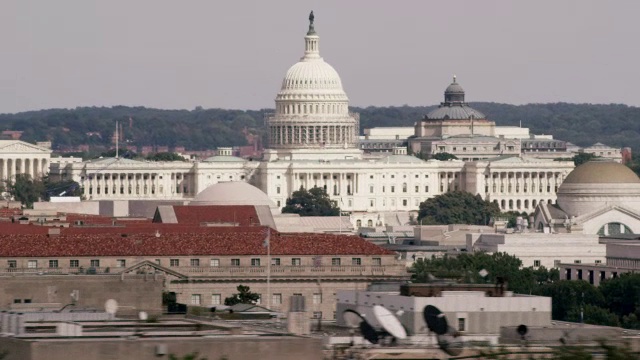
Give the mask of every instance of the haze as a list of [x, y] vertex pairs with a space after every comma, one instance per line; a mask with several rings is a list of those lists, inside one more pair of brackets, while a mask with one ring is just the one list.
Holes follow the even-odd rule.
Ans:
[[467, 101], [489, 101], [518, 104], [535, 102], [618, 103], [640, 106], [637, 88], [640, 83], [638, 35], [639, 1], [574, 1], [338, 1], [165, 1], [151, 0], [69, 1], [15, 1], [3, 1], [0, 7], [0, 42], [2, 49], [0, 72], [0, 113], [48, 108], [122, 105], [192, 109], [196, 106], [245, 109], [271, 108], [285, 71], [302, 56], [309, 11], [314, 10], [322, 57], [339, 71], [352, 106], [425, 105], [438, 104], [454, 73], [467, 92]]

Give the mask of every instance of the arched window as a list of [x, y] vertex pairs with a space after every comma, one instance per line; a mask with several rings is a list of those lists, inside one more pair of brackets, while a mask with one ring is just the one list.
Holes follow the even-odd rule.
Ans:
[[604, 225], [598, 230], [598, 235], [605, 236], [605, 235], [612, 236], [623, 234], [629, 234], [633, 231], [626, 225], [622, 223], [615, 222], [611, 222]]
[[367, 226], [369, 227], [373, 227], [373, 220], [371, 219], [370, 218], [367, 222]]
[[362, 226], [362, 222], [361, 220], [357, 220], [356, 223], [356, 227], [360, 228]]
[[509, 210], [512, 210], [513, 208], [513, 200], [509, 200]]

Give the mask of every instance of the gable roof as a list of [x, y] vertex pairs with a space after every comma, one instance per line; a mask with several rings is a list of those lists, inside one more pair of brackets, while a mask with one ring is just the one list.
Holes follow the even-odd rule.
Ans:
[[0, 151], [5, 152], [13, 151], [16, 152], [32, 152], [51, 153], [53, 150], [36, 145], [22, 141], [18, 140], [0, 140]]

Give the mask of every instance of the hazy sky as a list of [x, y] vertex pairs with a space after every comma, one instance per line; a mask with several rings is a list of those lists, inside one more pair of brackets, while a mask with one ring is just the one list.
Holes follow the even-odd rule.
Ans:
[[107, 0], [59, 0], [53, 1], [3, 0], [0, 5], [0, 113], [58, 107], [130, 105], [164, 108], [214, 107], [252, 109], [271, 107], [286, 70], [302, 56], [310, 9], [314, 10], [322, 57], [339, 71], [352, 106], [429, 105], [440, 102], [453, 73], [466, 90], [468, 101], [490, 101], [519, 104], [534, 102], [576, 102], [640, 104], [640, 1], [539, 1], [362, 1], [348, 0], [276, 1], [252, 0], [217, 1]]

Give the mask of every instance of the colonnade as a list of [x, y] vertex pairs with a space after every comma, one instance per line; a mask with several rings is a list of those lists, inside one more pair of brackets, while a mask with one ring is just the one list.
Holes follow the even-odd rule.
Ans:
[[485, 188], [485, 192], [492, 201], [498, 204], [503, 211], [508, 211], [512, 210], [521, 211], [533, 211], [539, 203], [554, 203], [557, 191], [567, 174], [565, 172], [553, 171], [500, 171], [491, 173], [486, 179]]
[[301, 186], [306, 189], [310, 189], [315, 186], [324, 188], [329, 196], [348, 196], [360, 193], [359, 192], [359, 184], [361, 177], [359, 173], [353, 172], [323, 172], [319, 173], [315, 172], [295, 172], [293, 175], [293, 182], [292, 191], [298, 190]]
[[305, 145], [326, 146], [328, 147], [333, 146], [354, 145], [356, 141], [355, 135], [357, 131], [355, 124], [345, 125], [295, 125], [273, 124], [270, 127], [270, 145], [274, 147], [295, 145], [297, 147], [304, 147]]
[[82, 177], [80, 183], [83, 189], [84, 195], [88, 198], [135, 197], [187, 197], [194, 196], [196, 190], [194, 184], [192, 173], [182, 172], [156, 173], [154, 172], [120, 172], [116, 173], [110, 172], [103, 173], [87, 173], [87, 175]]
[[46, 175], [49, 170], [49, 160], [46, 158], [0, 158], [0, 179], [5, 180], [10, 180], [18, 174], [26, 174], [33, 178], [40, 178]]

